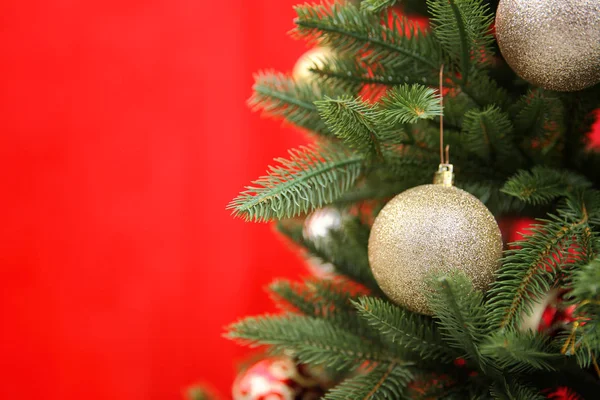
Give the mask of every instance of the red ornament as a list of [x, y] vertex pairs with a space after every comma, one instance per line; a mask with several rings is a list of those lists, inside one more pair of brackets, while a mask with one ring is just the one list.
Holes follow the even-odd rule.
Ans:
[[464, 358], [460, 357], [454, 360], [454, 365], [461, 368], [465, 366], [466, 364], [466, 360]]
[[547, 398], [549, 399], [556, 400], [581, 400], [581, 397], [570, 389], [566, 387], [559, 387], [547, 394]]
[[588, 149], [597, 151], [600, 150], [600, 109], [595, 111], [596, 119], [595, 123], [592, 126], [591, 132], [589, 132], [588, 137], [589, 140], [588, 145]]
[[508, 217], [500, 220], [499, 224], [505, 244], [509, 245], [508, 244], [520, 241], [525, 239], [524, 235], [530, 234], [532, 226], [537, 223], [534, 219], [525, 217]]
[[323, 382], [307, 365], [299, 365], [289, 358], [282, 357], [264, 359], [254, 364], [239, 374], [234, 383], [232, 392], [234, 400], [318, 400], [324, 395]]

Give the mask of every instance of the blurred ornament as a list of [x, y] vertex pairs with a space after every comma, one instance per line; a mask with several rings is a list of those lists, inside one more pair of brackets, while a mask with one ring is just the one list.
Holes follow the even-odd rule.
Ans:
[[332, 56], [333, 52], [327, 47], [316, 47], [304, 53], [297, 61], [293, 69], [292, 75], [295, 80], [299, 82], [303, 81], [308, 82], [314, 81], [316, 75], [311, 70], [311, 68], [319, 67], [323, 67], [327, 58]]
[[[331, 243], [331, 233], [334, 231], [339, 231], [343, 225], [344, 217], [338, 209], [331, 207], [324, 207], [313, 212], [305, 219], [303, 230], [303, 237], [314, 244], [317, 248], [326, 250]], [[335, 266], [330, 263], [325, 263], [315, 256], [308, 259], [308, 264], [311, 271], [315, 276], [324, 278], [330, 276], [335, 270]]]
[[297, 364], [290, 358], [284, 357], [270, 358], [259, 361], [240, 373], [234, 382], [232, 391], [234, 400], [316, 400], [321, 398], [329, 385], [323, 371], [301, 364]]
[[343, 218], [342, 214], [338, 209], [331, 207], [324, 207], [315, 211], [308, 216], [305, 221], [303, 231], [303, 235], [305, 239], [315, 242], [320, 241], [327, 241], [331, 232], [332, 231], [341, 229], [343, 224]]
[[560, 387], [553, 389], [548, 390], [543, 392], [550, 392], [546, 395], [548, 399], [557, 400], [583, 400], [583, 398], [578, 395], [575, 391], [568, 387], [560, 386]]
[[530, 234], [533, 225], [537, 223], [535, 219], [527, 217], [504, 217], [499, 222], [500, 227], [505, 245], [513, 244], [514, 247], [515, 242], [521, 241], [526, 239], [526, 235]]
[[551, 289], [547, 294], [533, 303], [530, 314], [523, 313], [521, 324], [519, 326], [519, 330], [524, 332], [529, 330], [542, 333], [547, 334], [552, 336], [561, 331], [567, 329], [568, 325], [575, 321], [574, 312], [576, 305], [570, 304], [566, 304], [564, 300], [565, 290], [555, 289]]
[[335, 266], [328, 262], [323, 262], [319, 257], [310, 256], [307, 260], [307, 265], [310, 272], [313, 276], [323, 279], [327, 279], [332, 277], [335, 271]]
[[533, 84], [549, 90], [564, 91], [575, 91], [584, 89], [600, 82], [600, 8], [598, 0], [501, 0], [497, 9], [495, 26], [498, 43], [503, 56], [511, 67], [519, 76]]
[[384, 207], [375, 220], [370, 236], [368, 249], [370, 265], [376, 280], [388, 297], [401, 306], [418, 313], [430, 314], [426, 296], [427, 286], [426, 279], [430, 273], [461, 271], [469, 277], [476, 289], [485, 289], [494, 280], [494, 273], [499, 266], [503, 246], [501, 233], [494, 217], [481, 201], [472, 195], [452, 185], [452, 165], [442, 163], [435, 180], [437, 184], [423, 185], [408, 190], [396, 196]]
[[587, 149], [589, 150], [596, 151], [600, 150], [600, 108], [594, 112], [596, 118], [594, 123], [591, 128], [591, 130], [588, 134], [588, 142]]
[[510, 232], [508, 236], [508, 243], [513, 243], [521, 241], [526, 239], [527, 235], [532, 234], [532, 230], [536, 224], [540, 223], [533, 218], [527, 217], [520, 217], [515, 219]]

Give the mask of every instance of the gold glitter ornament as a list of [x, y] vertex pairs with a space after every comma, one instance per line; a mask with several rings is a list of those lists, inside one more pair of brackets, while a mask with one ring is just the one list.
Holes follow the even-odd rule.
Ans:
[[511, 67], [520, 77], [533, 84], [550, 90], [561, 91], [577, 91], [594, 85], [600, 82], [600, 0], [501, 0], [496, 13], [495, 27], [498, 43], [503, 56]]
[[375, 278], [384, 293], [394, 302], [412, 311], [424, 314], [430, 314], [426, 296], [427, 286], [426, 279], [433, 271], [442, 272], [462, 271], [469, 277], [476, 289], [485, 289], [494, 280], [494, 273], [498, 267], [503, 245], [500, 230], [493, 216], [480, 200], [464, 191], [451, 185], [452, 169], [438, 175], [435, 181], [440, 183], [419, 186], [401, 193], [388, 202], [376, 218], [369, 238], [368, 251], [370, 265]]

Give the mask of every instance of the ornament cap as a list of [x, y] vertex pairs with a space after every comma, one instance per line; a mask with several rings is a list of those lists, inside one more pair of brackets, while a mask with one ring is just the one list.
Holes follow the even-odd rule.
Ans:
[[439, 165], [438, 170], [434, 175], [433, 183], [441, 185], [448, 187], [452, 187], [454, 183], [454, 178], [453, 165], [451, 164], [443, 163]]

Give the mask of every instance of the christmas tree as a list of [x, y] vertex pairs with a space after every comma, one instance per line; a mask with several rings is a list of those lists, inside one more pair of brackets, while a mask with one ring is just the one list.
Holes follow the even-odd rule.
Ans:
[[[480, 0], [438, 0], [418, 1], [369, 0], [298, 5], [293, 35], [322, 49], [309, 65], [307, 74], [257, 73], [251, 106], [306, 130], [315, 144], [293, 150], [229, 204], [235, 216], [258, 222], [276, 221], [279, 231], [307, 256], [319, 274], [302, 282], [277, 281], [269, 288], [282, 314], [246, 318], [228, 327], [228, 336], [250, 345], [265, 345], [271, 353], [290, 359], [298, 366], [320, 370], [329, 383], [320, 385], [325, 399], [491, 399], [600, 398], [600, 258], [600, 154], [589, 149], [587, 135], [594, 120], [594, 110], [600, 107], [598, 7], [586, 1], [558, 2], [577, 11], [564, 14], [553, 1], [528, 1], [543, 17], [532, 15], [515, 1], [501, 9], [496, 2]], [[584, 46], [563, 37], [543, 33], [570, 15], [591, 30]], [[503, 243], [497, 226], [488, 213], [500, 222], [521, 218], [538, 219], [517, 243]], [[552, 69], [531, 52], [522, 51], [524, 40], [537, 41], [541, 54], [563, 55], [562, 64]], [[537, 25], [545, 39], [557, 41], [552, 51], [528, 29]], [[428, 18], [428, 23], [419, 25], [410, 20], [416, 13]], [[519, 29], [518, 20], [531, 18], [532, 23]], [[437, 169], [436, 185], [430, 185]]]

